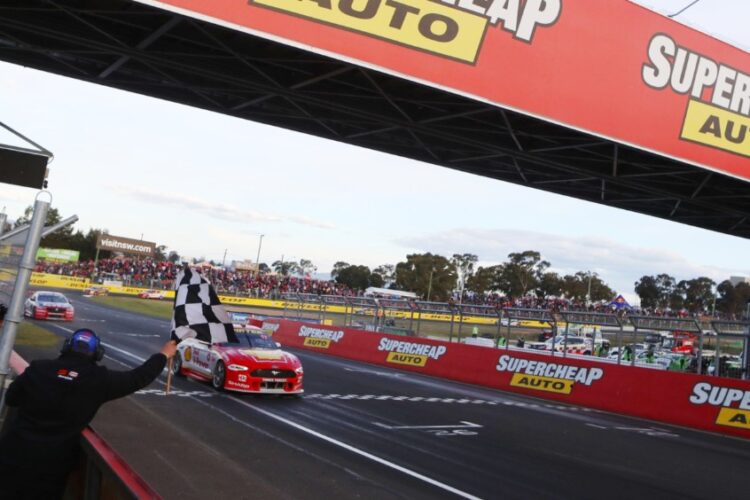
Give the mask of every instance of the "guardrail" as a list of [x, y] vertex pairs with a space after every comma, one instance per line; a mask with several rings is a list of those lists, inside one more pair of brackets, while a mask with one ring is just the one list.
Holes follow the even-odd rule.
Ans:
[[[73, 472], [68, 482], [65, 498], [71, 498], [91, 500], [100, 499], [162, 499], [109, 445], [105, 440], [89, 427], [84, 430], [81, 437], [82, 459], [79, 465]], [[11, 353], [10, 366], [13, 372], [19, 375], [28, 367], [28, 363], [14, 351]]]

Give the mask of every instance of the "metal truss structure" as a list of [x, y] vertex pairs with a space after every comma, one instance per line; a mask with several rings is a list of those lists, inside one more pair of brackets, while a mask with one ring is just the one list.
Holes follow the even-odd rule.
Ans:
[[[57, 74], [188, 105], [546, 191], [742, 237], [750, 237], [750, 193], [747, 182], [461, 96], [289, 46], [126, 0], [5, 0], [0, 7], [0, 59]], [[238, 140], [238, 149], [257, 146], [251, 137]]]

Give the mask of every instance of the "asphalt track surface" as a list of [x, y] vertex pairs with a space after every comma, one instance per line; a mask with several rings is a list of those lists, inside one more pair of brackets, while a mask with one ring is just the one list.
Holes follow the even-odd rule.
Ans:
[[[176, 378], [171, 395], [164, 396], [165, 375], [139, 394], [103, 406], [92, 425], [165, 498], [411, 498], [631, 498], [704, 498], [750, 498], [750, 442], [558, 404], [308, 352], [289, 349], [301, 357], [305, 370], [305, 396], [301, 399], [218, 393], [205, 383]], [[74, 323], [36, 322], [61, 336], [83, 326], [96, 330], [107, 347], [106, 365], [119, 370], [133, 367], [158, 349], [168, 336], [169, 322], [109, 308], [79, 295], [68, 294], [77, 309]]]

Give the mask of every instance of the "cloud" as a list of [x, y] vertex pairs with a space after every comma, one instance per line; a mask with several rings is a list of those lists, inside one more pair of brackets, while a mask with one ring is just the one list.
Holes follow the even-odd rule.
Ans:
[[597, 272], [604, 281], [621, 293], [629, 293], [633, 290], [634, 282], [644, 275], [667, 273], [680, 280], [706, 276], [719, 283], [732, 275], [746, 275], [748, 270], [731, 269], [691, 262], [678, 252], [659, 249], [632, 246], [597, 236], [573, 237], [535, 231], [511, 229], [482, 229], [460, 228], [434, 233], [401, 238], [394, 243], [422, 252], [430, 251], [444, 255], [467, 252], [477, 254], [482, 265], [493, 265], [504, 261], [509, 253], [530, 250], [539, 251], [544, 259], [551, 263], [551, 269], [562, 274], [589, 270]]
[[324, 229], [334, 229], [335, 225], [325, 222], [319, 221], [303, 216], [273, 214], [244, 209], [233, 205], [214, 202], [196, 197], [162, 192], [128, 186], [111, 186], [107, 187], [133, 199], [157, 205], [170, 206], [203, 214], [213, 218], [230, 222], [245, 222], [249, 221], [260, 222], [280, 223], [287, 222]]

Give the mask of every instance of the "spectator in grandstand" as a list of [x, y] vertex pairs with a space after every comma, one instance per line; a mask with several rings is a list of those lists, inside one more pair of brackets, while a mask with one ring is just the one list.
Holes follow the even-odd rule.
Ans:
[[17, 410], [6, 425], [6, 431], [0, 439], [0, 499], [54, 499], [62, 497], [67, 477], [78, 462], [79, 446], [81, 431], [90, 423], [100, 406], [108, 401], [129, 395], [151, 383], [162, 371], [168, 358], [175, 356], [176, 344], [171, 341], [164, 344], [159, 353], [153, 355], [140, 366], [130, 371], [112, 371], [96, 363], [102, 359], [104, 350], [94, 331], [84, 329], [74, 332], [64, 343], [58, 359], [34, 361], [9, 387], [6, 394], [6, 405]]

